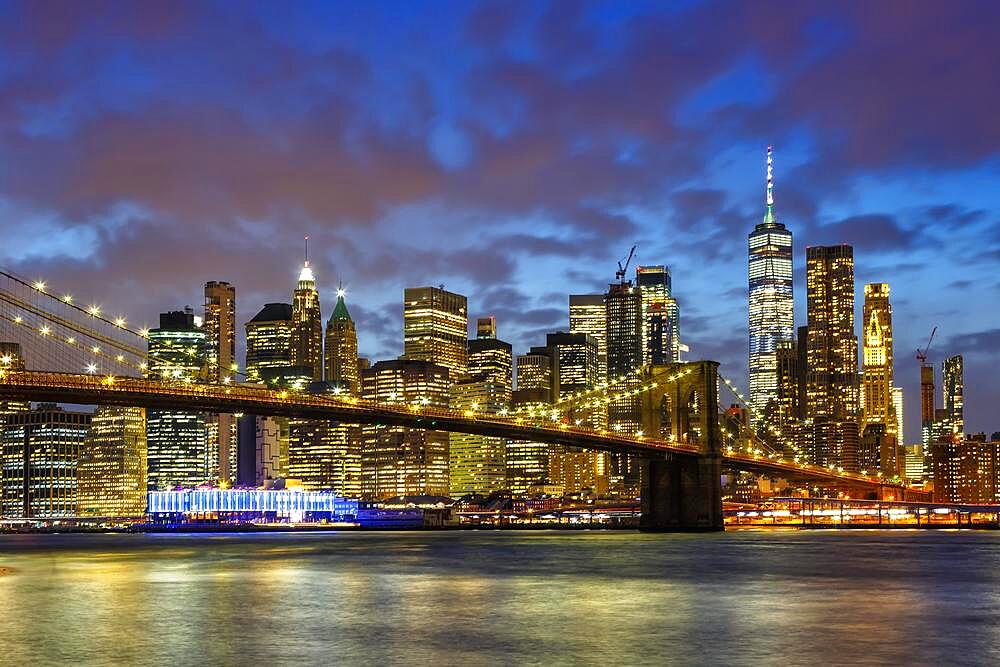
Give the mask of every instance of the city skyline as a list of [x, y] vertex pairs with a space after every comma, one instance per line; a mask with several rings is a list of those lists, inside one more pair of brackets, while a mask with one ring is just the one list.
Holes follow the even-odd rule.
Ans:
[[[97, 13], [63, 33], [28, 30], [0, 41], [19, 56], [2, 78], [6, 93], [0, 140], [7, 164], [19, 166], [0, 180], [0, 224], [12, 230], [2, 263], [155, 325], [159, 311], [199, 305], [204, 280], [229, 280], [239, 289], [237, 329], [268, 302], [283, 302], [301, 264], [301, 237], [308, 232], [325, 318], [343, 279], [357, 326], [361, 356], [387, 360], [402, 353], [402, 288], [438, 284], [469, 297], [469, 319], [496, 314], [501, 337], [522, 353], [553, 331], [566, 330], [567, 294], [602, 293], [631, 245], [638, 241], [637, 264], [670, 266], [689, 358], [716, 358], [741, 383], [746, 376], [746, 235], [761, 218], [762, 150], [775, 144], [779, 217], [794, 234], [795, 325], [805, 324], [804, 246], [847, 242], [855, 247], [856, 285], [885, 281], [892, 286], [896, 382], [905, 389], [908, 441], [919, 433], [918, 366], [912, 352], [939, 326], [931, 357], [940, 375], [942, 359], [962, 353], [969, 390], [967, 431], [990, 431], [986, 406], [1000, 391], [994, 373], [996, 281], [987, 270], [997, 261], [996, 197], [987, 186], [997, 171], [994, 131], [976, 115], [979, 105], [950, 105], [947, 95], [922, 91], [992, 90], [966, 49], [977, 40], [940, 44], [931, 55], [910, 47], [879, 47], [887, 34], [904, 34], [913, 45], [948, 28], [980, 32], [979, 9], [914, 6], [901, 24], [888, 9], [839, 8], [820, 18], [844, 29], [828, 31], [817, 69], [831, 94], [810, 103], [813, 83], [780, 63], [806, 52], [802, 40], [817, 20], [816, 10], [696, 6], [655, 17], [642, 7], [579, 11], [554, 24], [543, 10], [512, 8], [513, 22], [490, 21], [490, 6], [452, 9], [432, 4], [416, 15], [396, 9], [384, 29], [413, 50], [412, 68], [384, 80], [401, 60], [401, 48], [375, 53], [360, 40], [317, 29], [305, 46], [288, 43], [291, 30], [323, 10], [304, 6], [282, 18], [262, 9], [238, 22], [214, 21], [216, 7], [154, 19], [127, 12], [73, 83], [58, 75], [108, 18]], [[841, 75], [886, 52], [894, 90], [860, 95]], [[562, 128], [555, 121], [602, 90], [611, 92], [616, 76], [634, 84], [625, 104], [608, 103]], [[178, 82], [185, 58], [208, 53], [214, 37], [237, 45], [229, 59]], [[292, 67], [284, 83], [250, 76], [258, 54], [281, 52]], [[647, 74], [638, 64], [655, 42], [669, 84], [661, 92], [639, 84]], [[419, 33], [431, 17], [436, 35], [468, 56], [467, 71], [447, 62]], [[368, 119], [367, 110], [391, 93], [401, 93], [398, 113]], [[706, 47], [664, 47], [670, 36], [700, 30]], [[777, 35], [765, 45], [734, 27], [760, 21]], [[32, 96], [22, 85], [30, 71], [49, 77], [54, 89]], [[213, 112], [186, 100], [223, 79], [226, 89], [211, 93]], [[888, 105], [883, 113], [854, 114], [844, 100]], [[957, 61], [962, 76], [939, 81], [935, 63]], [[154, 112], [162, 94], [138, 84], [139, 79], [163, 85], [173, 102]], [[151, 52], [164, 58], [134, 53], [145, 28], [153, 30]], [[267, 94], [255, 97], [255, 118], [241, 104], [253, 82]], [[921, 114], [902, 106], [911, 93], [920, 101]], [[317, 113], [332, 106], [341, 110], [318, 125]], [[586, 39], [597, 40], [590, 57], [577, 47]], [[158, 157], [143, 169], [133, 161], [146, 153]], [[350, 136], [358, 138], [362, 158], [348, 150]], [[484, 54], [476, 42], [487, 39], [498, 48]], [[557, 87], [558, 100], [545, 96], [544, 82]], [[524, 105], [531, 113], [518, 117], [508, 105]], [[77, 173], [62, 171], [62, 161], [81, 165]], [[253, 29], [266, 21], [272, 30], [262, 37]], [[861, 322], [861, 294], [856, 292], [856, 320]], [[226, 132], [208, 131], [224, 119]], [[723, 36], [729, 45], [712, 54]]]

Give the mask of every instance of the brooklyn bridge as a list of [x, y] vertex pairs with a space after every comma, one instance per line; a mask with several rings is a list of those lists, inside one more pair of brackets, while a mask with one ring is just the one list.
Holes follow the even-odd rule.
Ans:
[[[240, 382], [238, 371], [218, 382], [204, 377], [146, 377], [154, 360], [147, 359], [144, 330], [131, 328], [124, 317], [107, 318], [95, 307], [81, 306], [48, 291], [44, 283], [31, 283], [11, 273], [0, 271], [0, 331], [2, 339], [18, 343], [25, 351], [23, 364], [0, 358], [0, 401], [37, 401], [90, 405], [112, 405], [215, 413], [294, 417], [369, 425], [384, 425], [491, 436], [632, 455], [641, 463], [642, 527], [652, 530], [721, 530], [723, 526], [721, 477], [724, 471], [743, 471], [840, 492], [852, 497], [892, 500], [924, 499], [921, 492], [874, 477], [837, 468], [811, 465], [759, 414], [753, 428], [744, 426], [734, 430], [721, 409], [720, 392], [724, 388], [746, 405], [736, 387], [719, 373], [719, 363], [706, 360], [644, 366], [627, 378], [616, 378], [541, 410], [492, 413], [436, 407], [422, 403], [379, 403], [345, 395], [311, 393], [290, 387], [276, 388]], [[641, 405], [642, 427], [632, 433], [580, 425], [572, 417], [575, 405], [605, 402], [624, 391], [634, 395]]]

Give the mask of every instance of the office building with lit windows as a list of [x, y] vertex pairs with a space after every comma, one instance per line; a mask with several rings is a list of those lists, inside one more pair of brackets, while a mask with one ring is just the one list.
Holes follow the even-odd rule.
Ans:
[[293, 292], [291, 357], [293, 366], [310, 368], [312, 380], [323, 380], [323, 326], [319, 294], [313, 272], [307, 258], [300, 272], [296, 288]]
[[607, 317], [605, 305], [605, 295], [601, 294], [569, 295], [569, 333], [581, 333], [590, 335], [596, 342], [598, 353], [598, 368], [599, 380], [603, 381], [607, 376]]
[[468, 377], [480, 379], [503, 388], [506, 404], [510, 403], [513, 386], [512, 348], [511, 344], [496, 338], [478, 338], [469, 340], [467, 349]]
[[[399, 496], [427, 495], [446, 496], [450, 493], [448, 434], [444, 432], [391, 426], [367, 426], [363, 428], [362, 465], [362, 498], [378, 500]], [[379, 361], [362, 372], [362, 398], [380, 403], [410, 405], [419, 410], [422, 406], [447, 408], [450, 400], [450, 374], [446, 367], [428, 361], [409, 359]]]
[[404, 289], [404, 353], [402, 359], [427, 361], [447, 368], [453, 380], [468, 375], [467, 351], [468, 331], [467, 297], [436, 287], [419, 287]]
[[84, 517], [139, 517], [145, 513], [147, 488], [147, 449], [146, 412], [143, 408], [128, 407], [100, 406], [93, 415], [82, 448], [77, 470], [78, 500], [78, 515]]
[[246, 361], [245, 366], [247, 382], [258, 383], [262, 382], [262, 374], [265, 369], [283, 369], [292, 365], [292, 305], [284, 303], [268, 303], [245, 325], [246, 333]]
[[962, 355], [956, 355], [944, 360], [942, 364], [943, 398], [944, 412], [949, 426], [952, 433], [962, 436], [965, 428], [964, 415], [964, 363]]
[[[619, 390], [608, 404], [608, 424], [610, 429], [627, 433], [635, 433], [642, 427], [640, 399], [632, 392], [640, 384], [635, 372], [643, 364], [642, 327], [642, 304], [640, 291], [632, 286], [631, 280], [611, 284], [605, 297], [607, 342], [607, 371], [609, 381], [617, 381], [615, 385]], [[624, 454], [613, 454], [610, 484], [615, 490], [630, 495], [639, 487], [639, 467], [636, 461]]]
[[[236, 302], [235, 287], [228, 282], [210, 281], [205, 284], [204, 293], [205, 298], [203, 327], [206, 335], [205, 360], [207, 368], [207, 378], [209, 382], [235, 381], [239, 379], [236, 357], [236, 333], [235, 324]], [[209, 477], [230, 483], [236, 479], [236, 418], [230, 414], [210, 414], [206, 416], [209, 463]]]
[[337, 293], [337, 302], [326, 326], [325, 357], [325, 381], [334, 386], [339, 387], [353, 396], [360, 396], [360, 372], [358, 362], [358, 341], [356, 328], [345, 303], [345, 292], [340, 288]]
[[888, 435], [897, 437], [897, 422], [893, 397], [893, 352], [892, 311], [889, 299], [889, 285], [884, 283], [868, 283], [864, 289], [863, 322], [863, 391], [862, 430], [873, 424], [884, 424]]
[[680, 348], [679, 306], [672, 295], [672, 282], [669, 268], [664, 265], [638, 266], [636, 270], [636, 286], [640, 294], [642, 311], [641, 315], [643, 364], [664, 364], [679, 360]]
[[[472, 493], [487, 495], [505, 488], [505, 440], [501, 437], [456, 433], [449, 433], [449, 457], [450, 495], [455, 498]], [[509, 408], [510, 394], [506, 387], [494, 383], [481, 376], [461, 379], [450, 387], [450, 409], [473, 414], [496, 414]]]
[[65, 410], [53, 404], [43, 404], [34, 410], [9, 414], [0, 435], [0, 515], [8, 517], [61, 518], [76, 516], [78, 504], [77, 485], [77, 467], [90, 423], [92, 414]]
[[748, 236], [748, 269], [749, 383], [750, 403], [760, 412], [764, 413], [769, 402], [776, 398], [778, 381], [777, 352], [779, 343], [795, 341], [793, 298], [793, 241], [791, 232], [777, 220], [774, 210], [772, 147], [768, 147], [767, 166], [766, 213], [762, 220]]
[[[207, 443], [206, 418], [204, 413], [149, 410], [147, 416], [148, 484], [151, 489], [168, 489], [179, 485], [187, 487], [195, 486], [210, 479], [209, 458]], [[205, 365], [205, 331], [190, 308], [161, 314], [158, 328], [148, 332], [148, 375], [170, 382], [195, 382], [203, 376]]]
[[[25, 370], [24, 360], [22, 356], [20, 344], [15, 342], [6, 342], [0, 341], [0, 369], [15, 371]], [[6, 415], [14, 413], [25, 412], [29, 410], [30, 406], [29, 402], [0, 400], [0, 426], [2, 426]]]
[[807, 459], [813, 464], [838, 466], [850, 471], [857, 471], [858, 459], [860, 408], [860, 392], [858, 370], [858, 341], [855, 331], [854, 313], [855, 293], [853, 247], [845, 245], [807, 248], [807, 360], [805, 416], [814, 426], [814, 440], [807, 448]]

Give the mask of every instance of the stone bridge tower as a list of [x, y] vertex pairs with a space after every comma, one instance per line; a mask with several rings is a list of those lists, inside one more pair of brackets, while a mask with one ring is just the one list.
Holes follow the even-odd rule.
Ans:
[[656, 365], [648, 368], [641, 380], [643, 385], [656, 381], [657, 386], [642, 393], [642, 420], [644, 431], [648, 437], [699, 446], [698, 454], [666, 454], [661, 458], [652, 458], [642, 461], [642, 529], [657, 531], [710, 531], [723, 529], [721, 490], [721, 451], [722, 447], [718, 410], [718, 361], [696, 361]]

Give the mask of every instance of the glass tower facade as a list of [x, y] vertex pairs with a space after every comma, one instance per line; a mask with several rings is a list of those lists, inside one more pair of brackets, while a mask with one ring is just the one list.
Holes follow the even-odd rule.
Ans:
[[770, 146], [767, 155], [767, 209], [763, 220], [748, 236], [749, 317], [749, 383], [750, 403], [762, 413], [771, 401], [777, 399], [778, 372], [777, 349], [780, 342], [795, 341], [793, 302], [792, 233], [781, 223], [777, 222], [774, 210], [773, 187], [773, 154]]
[[[206, 334], [206, 346], [205, 355], [208, 382], [222, 382], [228, 377], [235, 380], [237, 368], [236, 362], [235, 301], [235, 287], [228, 282], [211, 281], [205, 284], [204, 327]], [[210, 476], [229, 482], [236, 481], [236, 420], [232, 414], [209, 414], [206, 419], [208, 443]]]
[[643, 364], [662, 364], [678, 361], [680, 357], [679, 308], [676, 300], [672, 296], [672, 283], [669, 268], [663, 265], [637, 266], [636, 271], [636, 284], [641, 296]]

